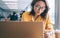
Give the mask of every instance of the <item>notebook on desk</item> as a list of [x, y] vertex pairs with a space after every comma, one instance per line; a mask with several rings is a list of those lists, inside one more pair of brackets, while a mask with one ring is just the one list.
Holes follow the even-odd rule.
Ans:
[[43, 23], [41, 22], [0, 22], [0, 35], [1, 37], [0, 38], [43, 38]]

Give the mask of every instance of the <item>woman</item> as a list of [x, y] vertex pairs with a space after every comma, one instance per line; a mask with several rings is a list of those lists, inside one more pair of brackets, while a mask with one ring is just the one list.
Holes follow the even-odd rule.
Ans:
[[[48, 15], [48, 7], [47, 4], [45, 0], [34, 0], [32, 1], [31, 6], [32, 6], [32, 9], [31, 12], [25, 12], [25, 13], [23, 13], [23, 15], [22, 15], [22, 20], [23, 22], [43, 22], [44, 25], [44, 30], [46, 30], [44, 31], [44, 38], [48, 38], [49, 37], [49, 34], [47, 34], [49, 31], [50, 33], [53, 32], [54, 29], [53, 29], [53, 26], [51, 22], [49, 15]], [[54, 37], [52, 37], [52, 38], [54, 38]], [[52, 35], [53, 36], [53, 35]], [[51, 38], [51, 37], [50, 38]]]

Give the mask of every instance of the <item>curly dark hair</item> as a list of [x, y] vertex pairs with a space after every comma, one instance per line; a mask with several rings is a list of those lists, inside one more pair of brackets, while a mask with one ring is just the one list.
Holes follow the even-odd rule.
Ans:
[[34, 9], [34, 5], [37, 3], [35, 2], [42, 1], [44, 2], [46, 6], [44, 7], [47, 8], [43, 11], [44, 12], [39, 15], [44, 19], [46, 19], [46, 16], [48, 12], [48, 8], [47, 4], [45, 0], [33, 0], [31, 4], [32, 8], [32, 11], [31, 9], [30, 15], [34, 15], [33, 16], [35, 15]]

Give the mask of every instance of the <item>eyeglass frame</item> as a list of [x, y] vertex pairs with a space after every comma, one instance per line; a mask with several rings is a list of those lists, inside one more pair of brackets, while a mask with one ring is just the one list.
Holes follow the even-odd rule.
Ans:
[[39, 11], [41, 9], [45, 10], [46, 8], [47, 7], [43, 7], [35, 5], [33, 6], [36, 7]]

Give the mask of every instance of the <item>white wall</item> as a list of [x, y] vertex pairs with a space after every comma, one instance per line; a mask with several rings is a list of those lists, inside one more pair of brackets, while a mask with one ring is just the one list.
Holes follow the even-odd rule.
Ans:
[[55, 0], [46, 0], [49, 7], [49, 11], [48, 12], [51, 18], [52, 23], [55, 24]]

